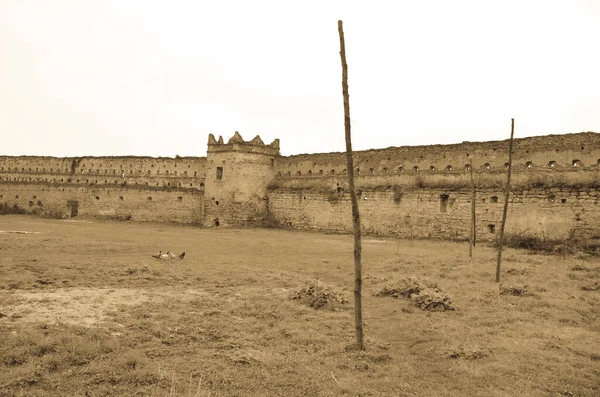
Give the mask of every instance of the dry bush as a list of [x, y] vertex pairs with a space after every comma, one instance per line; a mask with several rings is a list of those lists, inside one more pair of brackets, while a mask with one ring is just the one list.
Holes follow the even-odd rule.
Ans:
[[521, 296], [519, 297], [532, 296], [534, 295], [530, 290], [529, 292], [528, 286], [524, 285], [526, 286], [502, 286], [500, 289], [500, 295]]
[[414, 305], [422, 310], [433, 311], [439, 311], [456, 310], [452, 305], [452, 299], [437, 287], [437, 284], [428, 282], [414, 278], [407, 278], [385, 286], [374, 295], [379, 297], [386, 296], [390, 296], [397, 299], [404, 298], [410, 299]]
[[325, 285], [318, 281], [309, 283], [291, 296], [291, 300], [296, 300], [314, 309], [328, 309], [333, 310], [340, 309], [349, 303], [343, 293]]

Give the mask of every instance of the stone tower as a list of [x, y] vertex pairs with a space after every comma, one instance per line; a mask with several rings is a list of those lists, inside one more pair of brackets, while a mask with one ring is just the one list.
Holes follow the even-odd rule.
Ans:
[[266, 218], [268, 210], [268, 203], [266, 195], [267, 186], [275, 176], [275, 166], [280, 155], [278, 138], [266, 146], [258, 135], [250, 141], [245, 142], [236, 130], [234, 135], [226, 144], [221, 137], [217, 141], [213, 134], [209, 135], [208, 141], [204, 204], [204, 226], [208, 227], [213, 226], [258, 224]]

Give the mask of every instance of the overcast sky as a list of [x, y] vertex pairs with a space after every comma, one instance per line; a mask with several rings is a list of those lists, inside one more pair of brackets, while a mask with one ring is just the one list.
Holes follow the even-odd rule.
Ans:
[[51, 0], [0, 0], [0, 154], [69, 156], [94, 155], [205, 156], [208, 133], [230, 138], [237, 129], [247, 141], [259, 133], [266, 143], [280, 137], [282, 155], [345, 150], [337, 19], [344, 20], [348, 66], [353, 140], [355, 150], [394, 146], [505, 139], [510, 135], [510, 118], [515, 117], [516, 137], [600, 130], [600, 0], [513, 0], [347, 1], [309, 0], [295, 1]]

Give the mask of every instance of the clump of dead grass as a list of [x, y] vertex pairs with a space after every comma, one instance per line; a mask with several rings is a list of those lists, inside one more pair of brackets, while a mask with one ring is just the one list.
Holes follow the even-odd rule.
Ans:
[[379, 297], [388, 296], [398, 299], [405, 298], [410, 299], [413, 304], [422, 310], [433, 311], [450, 311], [455, 309], [452, 305], [452, 299], [438, 288], [437, 284], [415, 278], [406, 278], [391, 284], [386, 285], [374, 294]]
[[581, 290], [586, 291], [600, 291], [600, 282], [596, 281], [595, 282], [581, 286]]
[[521, 297], [532, 296], [534, 295], [529, 289], [527, 285], [523, 285], [525, 286], [502, 286], [500, 289], [500, 295], [518, 296]]
[[347, 299], [341, 291], [325, 285], [321, 282], [317, 280], [309, 283], [298, 291], [292, 294], [291, 299], [296, 300], [316, 310], [323, 309], [338, 310], [349, 303]]
[[462, 346], [457, 346], [459, 347], [454, 347], [449, 349], [447, 353], [447, 357], [453, 359], [463, 359], [470, 360], [481, 359], [489, 356], [489, 352], [486, 351], [477, 347], [471, 348], [468, 349]]

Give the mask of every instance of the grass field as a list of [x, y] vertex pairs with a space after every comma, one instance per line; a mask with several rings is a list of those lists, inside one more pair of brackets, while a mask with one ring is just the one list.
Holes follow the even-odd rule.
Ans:
[[[600, 396], [600, 259], [583, 256], [543, 256], [505, 249], [501, 285], [494, 283], [495, 251], [483, 245], [476, 247], [473, 261], [469, 261], [467, 244], [432, 241], [400, 241], [367, 237], [363, 243], [364, 307], [366, 351], [354, 350], [353, 279], [352, 236], [255, 229], [205, 229], [156, 223], [146, 224], [92, 220], [78, 222], [9, 215], [0, 218], [0, 396], [492, 396]], [[375, 295], [403, 284], [412, 276], [451, 298], [451, 311], [424, 311], [411, 299]], [[321, 295], [322, 309], [310, 308], [303, 299], [290, 299], [309, 284], [330, 292], [329, 297], [347, 299], [331, 303]], [[187, 254], [183, 260], [160, 261], [151, 257], [160, 250]], [[37, 232], [17, 235], [7, 231]]]

